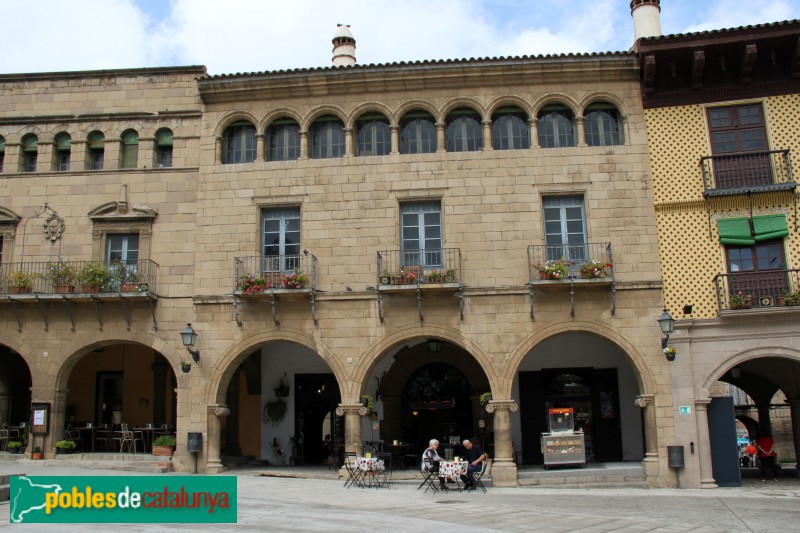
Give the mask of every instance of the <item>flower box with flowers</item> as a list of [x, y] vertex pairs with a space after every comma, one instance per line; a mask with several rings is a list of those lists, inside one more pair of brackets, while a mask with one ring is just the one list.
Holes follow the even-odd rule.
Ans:
[[730, 305], [731, 309], [747, 309], [752, 307], [752, 295], [748, 294], [745, 294], [741, 291], [730, 293]]
[[243, 295], [252, 295], [259, 294], [271, 289], [281, 289], [283, 286], [283, 274], [278, 272], [271, 273], [265, 273], [263, 277], [257, 277], [252, 274], [241, 276], [237, 282], [236, 290]]
[[419, 276], [418, 269], [411, 268], [403, 268], [398, 272], [392, 272], [384, 271], [380, 279], [381, 283], [385, 285], [405, 285], [416, 284]]
[[282, 286], [287, 289], [303, 289], [307, 288], [309, 281], [308, 275], [306, 275], [303, 271], [299, 269], [295, 269], [293, 272], [285, 276], [282, 280]]
[[539, 272], [541, 279], [552, 280], [561, 280], [567, 278], [569, 275], [569, 268], [571, 263], [563, 258], [560, 259], [548, 261], [542, 264], [537, 263], [533, 265]]
[[583, 279], [595, 279], [608, 277], [610, 268], [613, 267], [611, 263], [593, 260], [587, 262], [582, 264], [580, 268], [580, 274]]

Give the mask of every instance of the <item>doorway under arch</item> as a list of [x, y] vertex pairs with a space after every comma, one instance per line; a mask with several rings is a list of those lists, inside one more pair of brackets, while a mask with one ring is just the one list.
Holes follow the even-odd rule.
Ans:
[[7, 346], [0, 346], [0, 425], [19, 426], [23, 423], [27, 423], [30, 413], [32, 379], [29, 367], [21, 355]]

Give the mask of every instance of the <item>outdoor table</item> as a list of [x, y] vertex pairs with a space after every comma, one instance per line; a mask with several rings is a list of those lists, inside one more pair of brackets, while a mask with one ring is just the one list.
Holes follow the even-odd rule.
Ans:
[[90, 443], [90, 451], [95, 453], [95, 444], [97, 428], [93, 426], [91, 427], [82, 427], [73, 427], [71, 431], [78, 431], [81, 435], [81, 440], [85, 443]]
[[439, 476], [451, 481], [455, 481], [460, 491], [460, 482], [461, 476], [467, 475], [468, 461], [440, 461]]
[[384, 462], [378, 458], [372, 457], [357, 457], [356, 462], [356, 468], [364, 473], [364, 477], [367, 481], [367, 486], [371, 486], [375, 484], [376, 488], [380, 487], [384, 482], [379, 478], [385, 472]]

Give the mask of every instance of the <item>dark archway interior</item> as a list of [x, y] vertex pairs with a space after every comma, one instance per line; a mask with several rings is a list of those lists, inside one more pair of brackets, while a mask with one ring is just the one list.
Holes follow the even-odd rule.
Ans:
[[0, 345], [0, 395], [7, 396], [7, 400], [0, 401], [0, 424], [6, 423], [12, 426], [18, 426], [22, 422], [27, 422], [30, 414], [31, 392], [32, 378], [27, 364], [21, 355], [7, 347]]

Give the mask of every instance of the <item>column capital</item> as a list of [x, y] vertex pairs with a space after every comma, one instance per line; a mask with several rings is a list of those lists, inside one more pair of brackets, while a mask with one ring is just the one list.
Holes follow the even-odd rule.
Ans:
[[214, 415], [218, 417], [226, 417], [230, 414], [230, 410], [229, 410], [227, 405], [221, 404], [212, 404], [214, 405], [209, 405], [207, 409], [208, 413]]
[[344, 404], [339, 404], [336, 409], [336, 416], [343, 416], [346, 414], [357, 414], [364, 417], [367, 413], [367, 409], [362, 403], [352, 404], [346, 404], [342, 403]]
[[695, 406], [697, 410], [703, 410], [703, 411], [707, 410], [708, 405], [712, 402], [712, 398], [696, 398], [694, 401]]
[[635, 402], [634, 400], [635, 405], [641, 408], [645, 408], [646, 406], [654, 404], [654, 394], [644, 394], [636, 397]]
[[518, 404], [512, 399], [508, 399], [506, 400], [491, 400], [486, 407], [486, 411], [491, 414], [497, 411], [505, 411], [516, 412], [518, 409]]

